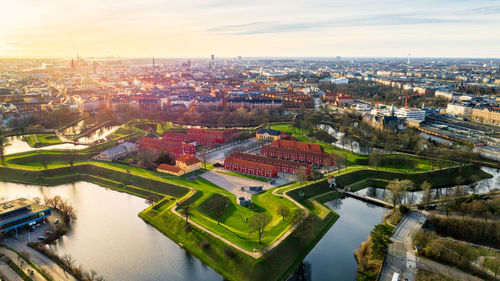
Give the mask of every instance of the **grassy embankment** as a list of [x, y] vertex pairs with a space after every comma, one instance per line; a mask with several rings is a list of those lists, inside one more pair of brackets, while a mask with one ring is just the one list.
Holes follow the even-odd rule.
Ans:
[[[224, 190], [200, 178], [189, 180], [189, 175], [181, 177], [174, 177], [123, 164], [91, 161], [85, 159], [93, 150], [78, 152], [81, 157], [73, 168], [67, 167], [66, 156], [61, 152], [49, 152], [51, 161], [47, 166], [47, 171], [41, 171], [40, 161], [38, 153], [7, 157], [7, 168], [0, 169], [0, 179], [14, 181], [25, 180], [30, 172], [30, 183], [52, 185], [81, 180], [85, 180], [144, 197], [155, 195], [168, 195], [167, 199], [142, 212], [140, 216], [177, 242], [182, 244], [192, 253], [229, 279], [255, 280], [265, 276], [269, 279], [279, 279], [302, 259], [334, 222], [338, 216], [319, 203], [340, 195], [329, 190], [324, 180], [302, 189], [311, 190], [304, 198], [300, 198], [300, 203], [307, 207], [313, 215], [308, 218], [313, 226], [311, 234], [297, 248], [297, 236], [289, 235], [282, 243], [261, 258], [257, 260], [233, 249], [229, 251], [226, 244], [204, 232], [194, 229], [186, 234], [183, 220], [170, 212], [170, 208], [174, 203], [173, 199], [179, 199], [187, 194], [187, 187], [194, 188], [197, 193], [190, 199], [192, 214], [191, 219], [241, 247], [249, 250], [266, 248], [290, 227], [290, 223], [279, 216], [276, 210], [280, 204], [292, 210], [298, 208], [287, 199], [276, 196], [270, 191], [252, 197], [255, 205], [251, 210], [235, 204], [235, 196]], [[230, 198], [232, 203], [227, 213], [223, 216], [219, 226], [205, 206], [215, 194], [221, 194]], [[258, 244], [257, 234], [251, 232], [245, 219], [259, 212], [265, 212], [272, 218], [263, 238], [263, 244]], [[347, 169], [341, 173], [346, 175], [367, 167], [361, 166]], [[293, 184], [279, 190], [279, 195], [294, 187]], [[221, 265], [220, 260], [231, 260]], [[295, 190], [290, 192], [293, 199], [295, 195]], [[196, 233], [196, 238], [190, 235]], [[241, 262], [244, 266], [238, 266]]]
[[[304, 244], [297, 248], [298, 238], [291, 235], [277, 247], [260, 259], [256, 260], [236, 250], [227, 250], [228, 246], [217, 239], [196, 229], [186, 234], [184, 227], [184, 221], [169, 211], [174, 202], [187, 194], [188, 189], [167, 182], [173, 181], [177, 184], [188, 184], [195, 188], [200, 195], [192, 204], [193, 214], [192, 219], [242, 247], [251, 250], [255, 248], [259, 249], [263, 246], [257, 243], [257, 233], [250, 233], [248, 224], [244, 222], [244, 217], [249, 217], [258, 212], [266, 212], [273, 218], [263, 239], [263, 245], [269, 245], [290, 226], [289, 218], [284, 220], [275, 212], [278, 205], [284, 205], [293, 211], [297, 207], [287, 199], [275, 196], [269, 191], [254, 197], [255, 206], [253, 210], [234, 204], [235, 196], [200, 178], [195, 181], [189, 181], [184, 178], [166, 178], [155, 172], [115, 163], [93, 162], [82, 162], [72, 167], [52, 167], [43, 172], [39, 171], [35, 163], [29, 163], [29, 159], [36, 160], [37, 154], [32, 154], [24, 158], [24, 170], [19, 169], [21, 158], [12, 157], [7, 160], [9, 166], [14, 159], [15, 167], [0, 167], [0, 180], [45, 185], [56, 185], [84, 180], [146, 198], [152, 194], [167, 195], [165, 200], [140, 214], [140, 216], [177, 242], [183, 244], [188, 250], [229, 279], [253, 280], [269, 276], [273, 279], [278, 279], [300, 261], [334, 222], [337, 216], [330, 212], [323, 212], [322, 217], [310, 216], [314, 226], [314, 231], [304, 239]], [[233, 204], [228, 212], [221, 220], [221, 225], [217, 225], [214, 218], [203, 214], [208, 211], [200, 205], [216, 193], [231, 197]], [[199, 247], [202, 240], [210, 244], [209, 249]], [[61, 152], [46, 152], [56, 157], [61, 157]], [[220, 263], [220, 259], [230, 259], [230, 263]], [[64, 165], [61, 163], [48, 166]], [[125, 171], [128, 167], [130, 175]], [[268, 266], [272, 266], [273, 270], [269, 270]], [[196, 238], [190, 236], [196, 234]], [[239, 264], [246, 266], [235, 266]]]
[[32, 134], [30, 135], [26, 135], [25, 134], [24, 139], [28, 144], [31, 147], [37, 148], [56, 144], [61, 144], [62, 142], [56, 134]]

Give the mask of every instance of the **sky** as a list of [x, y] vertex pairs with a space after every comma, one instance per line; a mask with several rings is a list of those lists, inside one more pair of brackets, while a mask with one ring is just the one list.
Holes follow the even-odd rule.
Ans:
[[326, 0], [174, 0], [70, 0], [0, 0], [0, 57], [74, 57], [78, 54], [84, 57], [209, 57], [211, 53], [218, 57], [260, 57], [264, 56], [293, 57], [407, 57], [409, 52], [412, 57], [475, 57], [500, 58], [500, 0], [368, 0], [348, 1]]

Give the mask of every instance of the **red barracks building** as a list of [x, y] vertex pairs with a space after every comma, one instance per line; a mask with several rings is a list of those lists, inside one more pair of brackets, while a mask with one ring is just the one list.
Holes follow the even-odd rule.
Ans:
[[150, 149], [155, 151], [158, 153], [162, 151], [167, 152], [171, 152], [178, 156], [182, 154], [195, 154], [196, 150], [195, 146], [190, 144], [183, 143], [177, 142], [173, 142], [160, 139], [156, 139], [148, 137], [141, 137], [138, 142], [138, 152], [142, 152], [147, 149]]
[[320, 145], [316, 144], [306, 143], [288, 140], [276, 140], [270, 145], [262, 146], [261, 151], [261, 155], [269, 156], [284, 159], [317, 164], [322, 166], [325, 161], [330, 161], [330, 165], [332, 164], [333, 160], [325, 153]]
[[182, 133], [174, 132], [165, 132], [162, 137], [165, 140], [173, 141], [190, 142], [196, 141], [196, 145], [210, 146], [214, 146], [220, 143], [224, 143], [235, 137], [238, 133], [238, 130], [234, 129], [230, 130], [216, 130], [200, 129], [190, 128], [186, 134]]
[[293, 161], [284, 160], [251, 154], [239, 153], [237, 152], [232, 155], [231, 158], [241, 159], [243, 160], [255, 162], [274, 166], [278, 169], [276, 170], [287, 173], [296, 173], [300, 167], [305, 167], [306, 171], [306, 175], [310, 173], [311, 169], [310, 165]]
[[259, 176], [270, 177], [276, 177], [278, 171], [276, 167], [271, 165], [260, 163], [244, 160], [230, 157], [225, 159], [224, 164], [224, 168], [235, 171]]

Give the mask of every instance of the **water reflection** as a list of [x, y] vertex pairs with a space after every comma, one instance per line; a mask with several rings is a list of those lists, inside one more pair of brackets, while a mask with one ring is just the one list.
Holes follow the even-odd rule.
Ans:
[[91, 133], [90, 135], [79, 138], [78, 141], [82, 143], [92, 143], [96, 141], [105, 139], [105, 137], [109, 135], [121, 126], [106, 126], [98, 129]]
[[[383, 217], [387, 210], [381, 207], [350, 198], [342, 199], [338, 198], [324, 204], [334, 210], [340, 215], [337, 221], [306, 257], [303, 264], [310, 264], [309, 268], [309, 272], [305, 279], [290, 279], [293, 280], [310, 280], [314, 281], [331, 280], [350, 281], [355, 280], [355, 276], [357, 265], [354, 256], [354, 250], [360, 247], [361, 242], [365, 240], [375, 225], [381, 223]], [[293, 277], [301, 276], [298, 269]]]
[[191, 256], [187, 252], [151, 226], [142, 221], [137, 215], [141, 211], [148, 206], [142, 198], [106, 189], [90, 183], [81, 182], [53, 187], [43, 187], [0, 182], [0, 197], [11, 199], [22, 197], [32, 198], [36, 196], [42, 197], [58, 195], [72, 202], [78, 213], [78, 220], [73, 224], [70, 232], [51, 247], [60, 255], [67, 253], [71, 254], [79, 264], [88, 269], [93, 268], [107, 280], [203, 280], [222, 280], [221, 276]]
[[[500, 188], [500, 172], [498, 169], [487, 167], [481, 167], [481, 169], [493, 175], [493, 178], [481, 180], [476, 185], [462, 186], [457, 191], [455, 187], [448, 187], [432, 189], [431, 192], [431, 199], [434, 200], [450, 196], [456, 192], [461, 193], [458, 195], [477, 194], [486, 193], [496, 189]], [[369, 187], [355, 193], [357, 193], [389, 202], [390, 200], [390, 191], [381, 188]], [[407, 192], [405, 198], [404, 196], [405, 203], [409, 204], [422, 202], [424, 194], [423, 190], [422, 191]]]
[[330, 126], [322, 124], [318, 126], [319, 128], [324, 130], [337, 139], [339, 141], [332, 143], [336, 147], [347, 150], [352, 151], [355, 153], [362, 154], [367, 154], [371, 153], [369, 147], [364, 146], [359, 143], [359, 142], [347, 140], [344, 140], [344, 136], [345, 134], [336, 130]]
[[72, 149], [77, 150], [85, 148], [89, 146], [83, 145], [75, 145], [70, 143], [66, 143], [53, 145], [37, 148], [30, 147], [24, 140], [22, 136], [12, 136], [6, 138], [9, 144], [5, 149], [5, 153], [6, 155], [24, 152], [38, 150], [43, 150], [60, 149], [67, 150]]

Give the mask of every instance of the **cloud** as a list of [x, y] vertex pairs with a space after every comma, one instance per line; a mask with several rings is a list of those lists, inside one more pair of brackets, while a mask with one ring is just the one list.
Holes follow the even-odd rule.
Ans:
[[453, 23], [462, 23], [470, 21], [466, 19], [460, 19], [437, 17], [424, 17], [411, 14], [380, 14], [346, 19], [334, 18], [327, 20], [305, 20], [293, 22], [264, 21], [252, 22], [241, 24], [224, 25], [212, 27], [205, 30], [209, 33], [213, 33], [227, 35], [240, 35], [263, 34], [320, 30], [331, 28], [360, 27], [363, 26], [387, 26], [410, 25], [432, 24]]

